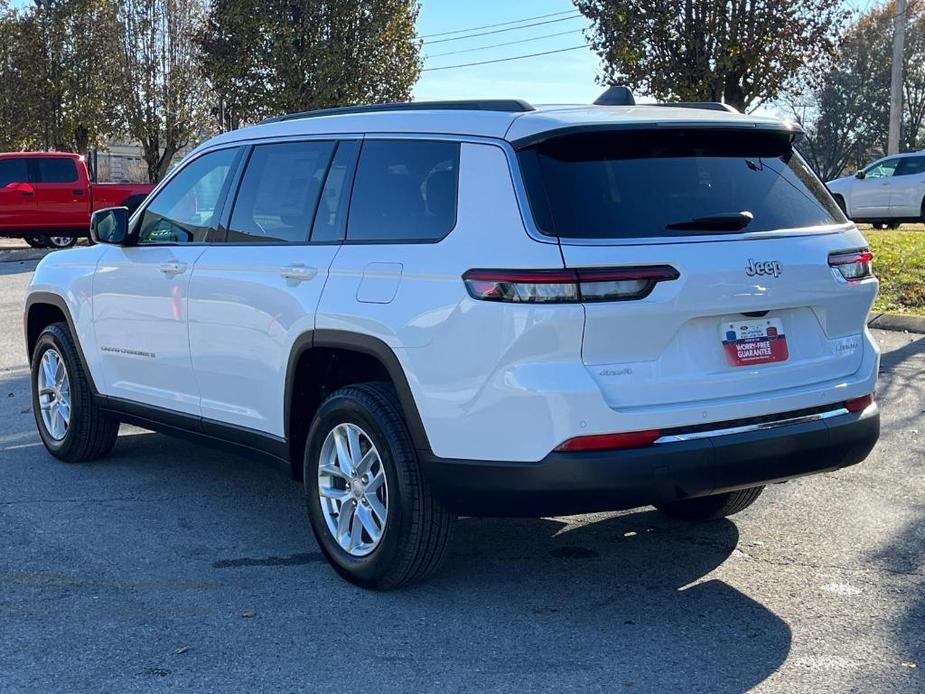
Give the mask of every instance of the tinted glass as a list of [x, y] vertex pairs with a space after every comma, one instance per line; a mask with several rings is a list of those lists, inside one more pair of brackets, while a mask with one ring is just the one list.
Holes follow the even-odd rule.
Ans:
[[350, 178], [360, 141], [349, 140], [340, 142], [321, 194], [315, 218], [311, 238], [312, 242], [329, 242], [343, 240], [347, 213], [348, 196], [351, 182]]
[[227, 242], [306, 242], [335, 145], [331, 142], [293, 142], [255, 147], [248, 162], [235, 202], [227, 237]]
[[69, 183], [76, 182], [78, 178], [76, 166], [74, 161], [70, 159], [52, 158], [40, 158], [35, 160], [37, 167], [39, 183]]
[[896, 176], [915, 175], [925, 173], [925, 156], [919, 157], [910, 157], [902, 159], [895, 173]]
[[402, 140], [382, 141], [371, 140], [363, 143], [350, 206], [347, 236], [348, 241], [437, 241], [450, 232], [455, 224], [459, 158], [459, 144], [446, 142]]
[[[846, 222], [830, 195], [801, 158], [792, 150], [789, 135], [773, 133], [742, 133], [699, 130], [635, 131], [578, 134], [555, 138], [518, 153], [535, 220], [543, 232], [563, 237], [612, 239], [702, 234], [736, 231], [763, 231]], [[735, 229], [717, 229], [716, 216], [738, 216], [742, 211], [751, 214], [752, 221]], [[713, 224], [702, 220], [713, 216]]]
[[139, 233], [139, 243], [185, 243], [206, 241], [216, 221], [216, 208], [219, 202], [236, 154], [237, 149], [223, 149], [201, 156], [189, 164], [168, 182], [145, 210]]
[[12, 183], [23, 183], [28, 181], [28, 167], [25, 159], [4, 158], [0, 160], [0, 187], [4, 187]]
[[900, 161], [899, 159], [891, 159], [872, 166], [865, 171], [865, 178], [874, 178], [889, 177], [893, 176]]

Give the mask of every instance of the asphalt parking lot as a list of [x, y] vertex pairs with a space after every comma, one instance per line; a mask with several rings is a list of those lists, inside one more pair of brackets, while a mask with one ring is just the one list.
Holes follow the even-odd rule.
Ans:
[[339, 580], [321, 558], [305, 518], [300, 487], [275, 468], [126, 426], [110, 459], [71, 467], [47, 456], [34, 429], [21, 327], [22, 296], [40, 254], [5, 242], [0, 249], [0, 689], [5, 692], [132, 691], [478, 691], [889, 692], [925, 692], [925, 336], [877, 331], [884, 354], [880, 394], [884, 434], [872, 457], [858, 467], [772, 487], [752, 508], [728, 521], [686, 526], [650, 510], [539, 520], [460, 520], [451, 555], [443, 571], [429, 583], [393, 593], [368, 593]]

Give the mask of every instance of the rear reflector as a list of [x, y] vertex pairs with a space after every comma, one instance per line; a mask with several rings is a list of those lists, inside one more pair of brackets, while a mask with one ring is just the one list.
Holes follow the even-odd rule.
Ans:
[[852, 282], [873, 276], [872, 263], [873, 257], [873, 253], [866, 249], [862, 250], [836, 253], [830, 255], [828, 260], [829, 266], [837, 270], [845, 280]]
[[850, 400], [845, 403], [845, 408], [850, 412], [854, 413], [861, 412], [874, 403], [874, 396], [870, 394], [868, 395]]
[[647, 446], [655, 442], [662, 434], [657, 430], [649, 430], [645, 431], [584, 436], [568, 439], [554, 450], [560, 452], [568, 452], [591, 451], [620, 449]]
[[568, 270], [491, 270], [475, 269], [467, 271], [462, 278], [471, 297], [477, 300], [517, 303], [569, 303], [634, 300], [647, 297], [658, 282], [678, 279], [679, 273], [672, 266], [657, 266]]

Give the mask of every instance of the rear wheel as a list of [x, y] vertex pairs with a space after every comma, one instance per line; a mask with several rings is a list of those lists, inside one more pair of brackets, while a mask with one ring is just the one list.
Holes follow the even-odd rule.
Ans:
[[895, 221], [887, 223], [886, 227], [891, 230], [895, 230], [899, 228], [901, 226], [901, 222]]
[[32, 358], [33, 413], [40, 436], [47, 450], [56, 457], [66, 462], [83, 462], [103, 457], [111, 451], [118, 433], [119, 422], [103, 413], [95, 402], [88, 378], [82, 366], [67, 323], [55, 323], [46, 327], [37, 339]]
[[336, 571], [347, 580], [366, 588], [390, 589], [425, 578], [437, 569], [445, 555], [454, 518], [432, 494], [423, 476], [394, 389], [387, 383], [368, 383], [343, 388], [330, 395], [320, 407], [310, 428], [304, 460], [304, 481], [309, 517], [316, 538], [323, 552]]
[[77, 243], [77, 237], [48, 236], [47, 239], [47, 247], [58, 250], [71, 248]]
[[668, 515], [677, 518], [694, 521], [702, 521], [719, 519], [739, 512], [750, 506], [762, 493], [764, 485], [725, 493], [687, 499], [658, 505], [655, 508]]
[[47, 248], [47, 240], [42, 237], [25, 237], [24, 239], [29, 246], [33, 248]]

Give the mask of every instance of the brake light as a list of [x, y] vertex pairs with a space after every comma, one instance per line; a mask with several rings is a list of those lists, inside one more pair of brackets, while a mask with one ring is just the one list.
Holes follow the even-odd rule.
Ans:
[[850, 400], [845, 403], [845, 408], [852, 413], [862, 412], [874, 402], [874, 397], [871, 393], [867, 395]]
[[574, 452], [607, 450], [631, 448], [652, 445], [662, 434], [657, 430], [644, 431], [610, 434], [582, 436], [567, 440], [558, 446], [554, 451], [561, 452]]
[[647, 297], [658, 282], [674, 280], [680, 276], [677, 270], [669, 265], [656, 266], [568, 270], [469, 270], [462, 277], [471, 297], [479, 300], [518, 303], [568, 303], [633, 300]]
[[873, 253], [866, 249], [862, 250], [836, 253], [831, 254], [828, 260], [829, 266], [837, 270], [846, 281], [853, 282], [873, 276], [872, 263], [873, 257]]

